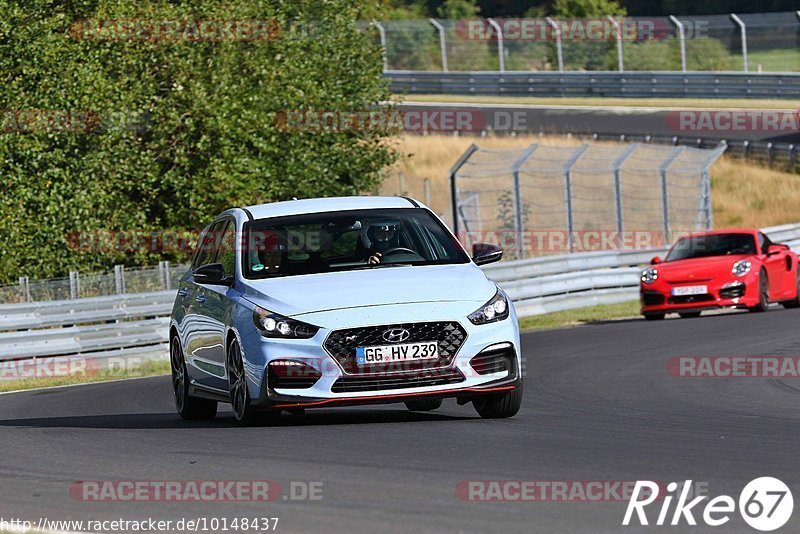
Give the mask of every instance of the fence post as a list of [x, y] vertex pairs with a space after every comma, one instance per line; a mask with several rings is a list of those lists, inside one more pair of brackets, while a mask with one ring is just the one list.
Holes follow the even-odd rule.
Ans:
[[170, 290], [170, 276], [169, 261], [159, 261], [159, 272], [162, 283], [163, 290]]
[[746, 27], [744, 23], [737, 15], [732, 13], [730, 16], [734, 21], [740, 28], [742, 44], [743, 64], [743, 68], [744, 72], [749, 72], [748, 58], [747, 43], [746, 31]]
[[23, 302], [31, 302], [29, 282], [29, 278], [27, 276], [19, 277], [19, 281], [20, 297]]
[[547, 16], [546, 19], [547, 23], [553, 28], [555, 36], [556, 42], [557, 57], [559, 72], [564, 72], [563, 59], [563, 52], [561, 31], [559, 26], [554, 20]]
[[[705, 220], [705, 229], [711, 229], [713, 226], [713, 215], [711, 203], [711, 190], [709, 170], [710, 166], [728, 149], [727, 144], [723, 139], [713, 151], [703, 162], [701, 172], [701, 202], [698, 211], [698, 220], [702, 215]], [[700, 222], [696, 220], [696, 229], [700, 229]]]
[[512, 165], [512, 171], [514, 195], [515, 221], [515, 228], [518, 259], [524, 259], [525, 253], [524, 242], [522, 238], [524, 227], [524, 221], [519, 173], [519, 171], [523, 164], [531, 157], [538, 147], [538, 144], [531, 144], [523, 153]]
[[114, 265], [115, 288], [116, 294], [123, 294], [126, 292], [125, 290], [124, 265]]
[[571, 170], [574, 165], [588, 148], [589, 144], [583, 144], [573, 153], [565, 164], [564, 169], [564, 190], [566, 205], [567, 224], [568, 236], [568, 251], [573, 252], [573, 239], [574, 225], [572, 205], [571, 176]]
[[622, 206], [621, 183], [620, 169], [625, 160], [631, 155], [638, 145], [632, 144], [625, 148], [625, 149], [612, 164], [612, 168], [614, 177], [615, 203], [616, 221], [617, 231], [621, 239], [621, 235], [623, 231], [623, 217]]
[[500, 72], [505, 72], [504, 51], [504, 46], [502, 29], [498, 23], [492, 18], [488, 18], [487, 21], [495, 30], [497, 33], [498, 53], [499, 57], [499, 68]]
[[674, 16], [670, 14], [669, 19], [671, 20], [678, 30], [681, 59], [682, 73], [687, 71], [686, 55], [685, 40], [685, 32], [684, 25]]
[[427, 206], [430, 206], [430, 179], [428, 178], [424, 178], [423, 182], [424, 194], [424, 201]]
[[624, 72], [623, 52], [622, 45], [622, 34], [620, 25], [616, 19], [613, 16], [609, 15], [607, 19], [611, 22], [615, 29], [617, 45], [618, 64], [618, 68], [619, 72]]
[[687, 147], [682, 146], [680, 147], [676, 147], [666, 159], [662, 163], [659, 168], [661, 186], [662, 200], [663, 226], [665, 242], [670, 243], [669, 202], [667, 180], [667, 172], [669, 167], [672, 163]]
[[379, 33], [382, 50], [383, 68], [383, 72], [388, 71], [388, 65], [387, 42], [385, 28], [377, 20], [373, 20], [372, 24], [378, 29]]
[[451, 201], [451, 207], [453, 231], [457, 238], [459, 237], [458, 210], [458, 202], [456, 178], [456, 174], [460, 169], [478, 148], [473, 142], [459, 158], [450, 170], [449, 174]]
[[430, 18], [429, 20], [434, 27], [438, 30], [439, 35], [441, 55], [442, 67], [442, 72], [448, 72], [448, 65], [446, 47], [446, 40], [445, 31], [442, 25], [434, 18]]
[[69, 271], [69, 281], [70, 299], [76, 299], [80, 298], [80, 284], [79, 275], [78, 271]]

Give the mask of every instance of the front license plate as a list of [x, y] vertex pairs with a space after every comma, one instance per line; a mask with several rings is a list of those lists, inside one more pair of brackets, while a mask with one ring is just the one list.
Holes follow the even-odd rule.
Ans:
[[365, 347], [356, 347], [356, 361], [359, 366], [380, 363], [394, 362], [434, 360], [438, 358], [438, 342], [432, 342], [414, 343], [390, 345]]
[[673, 296], [678, 296], [695, 295], [704, 294], [708, 293], [706, 285], [698, 285], [694, 286], [687, 286], [673, 287], [671, 291]]

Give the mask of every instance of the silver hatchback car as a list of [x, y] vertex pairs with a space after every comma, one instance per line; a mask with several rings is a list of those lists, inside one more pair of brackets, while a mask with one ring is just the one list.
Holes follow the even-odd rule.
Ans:
[[471, 401], [480, 416], [490, 418], [515, 416], [520, 407], [523, 390], [518, 327], [514, 309], [508, 297], [477, 266], [499, 260], [503, 251], [494, 245], [474, 244], [471, 258], [434, 212], [413, 199], [396, 197], [346, 197], [287, 201], [224, 211], [203, 231], [189, 271], [182, 277], [170, 320], [170, 344], [173, 388], [178, 412], [185, 419], [215, 418], [218, 402], [231, 402], [236, 421], [244, 425], [274, 419], [283, 411], [301, 412], [306, 408], [402, 402], [411, 410], [426, 411], [440, 407], [443, 398], [454, 397], [461, 405]]

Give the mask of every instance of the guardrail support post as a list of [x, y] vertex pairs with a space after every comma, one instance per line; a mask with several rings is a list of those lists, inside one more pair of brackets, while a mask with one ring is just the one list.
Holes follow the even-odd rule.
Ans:
[[20, 298], [22, 302], [31, 302], [29, 282], [29, 278], [27, 276], [19, 277], [20, 294]]
[[377, 20], [373, 20], [372, 23], [378, 30], [379, 33], [382, 50], [383, 68], [383, 72], [388, 71], [388, 65], [387, 42], [385, 28]]
[[676, 147], [672, 152], [662, 163], [659, 168], [662, 199], [663, 226], [665, 243], [671, 242], [670, 233], [669, 210], [669, 202], [667, 178], [667, 172], [669, 167], [672, 163], [687, 147], [682, 146], [680, 147]]
[[70, 299], [76, 299], [80, 298], [80, 286], [79, 271], [69, 271], [69, 281]]
[[687, 70], [686, 56], [685, 39], [685, 32], [684, 25], [674, 16], [670, 14], [669, 18], [671, 22], [675, 25], [678, 30], [679, 41], [681, 58], [682, 72], [686, 72]]
[[444, 27], [434, 18], [430, 18], [429, 20], [434, 27], [438, 30], [439, 36], [441, 56], [442, 68], [442, 72], [448, 72], [448, 65], [446, 47], [446, 39]]
[[494, 28], [497, 33], [498, 52], [499, 60], [499, 68], [500, 72], [505, 72], [504, 52], [504, 48], [503, 35], [502, 29], [498, 23], [492, 18], [487, 18], [487, 22]]
[[564, 72], [563, 60], [563, 56], [562, 37], [560, 28], [556, 22], [550, 17], [546, 17], [547, 23], [553, 28], [556, 41], [556, 45], [557, 57], [559, 72]]
[[458, 211], [458, 199], [456, 177], [457, 173], [460, 169], [478, 148], [473, 142], [459, 158], [450, 170], [449, 174], [451, 201], [452, 224], [453, 232], [457, 238], [460, 238], [459, 234]]
[[515, 240], [517, 247], [518, 260], [525, 258], [525, 244], [523, 239], [524, 225], [524, 220], [519, 171], [522, 166], [533, 154], [538, 147], [538, 144], [532, 144], [512, 165], [512, 171], [514, 195], [515, 219], [515, 231], [516, 233]]
[[123, 294], [126, 292], [125, 290], [124, 265], [114, 265], [115, 288], [116, 294]]
[[568, 251], [572, 253], [574, 244], [573, 241], [574, 225], [572, 203], [571, 178], [571, 170], [574, 165], [588, 148], [589, 144], [583, 144], [573, 153], [565, 164], [564, 169], [564, 191], [566, 208], [568, 239]]
[[732, 13], [730, 16], [735, 23], [740, 27], [741, 38], [742, 42], [743, 66], [744, 72], [749, 72], [748, 58], [747, 43], [746, 31], [746, 27], [744, 23], [737, 15]]
[[162, 283], [163, 290], [170, 290], [170, 276], [169, 261], [159, 261], [159, 272]]
[[617, 231], [620, 236], [620, 240], [623, 230], [623, 215], [622, 206], [621, 183], [621, 167], [625, 160], [634, 152], [638, 145], [632, 144], [627, 147], [613, 163], [612, 167], [614, 179], [615, 205], [616, 223]]
[[609, 15], [607, 19], [611, 22], [615, 29], [617, 45], [618, 64], [618, 68], [619, 72], [624, 72], [623, 52], [622, 43], [622, 34], [621, 27], [617, 20], [613, 16]]
[[424, 178], [423, 180], [423, 184], [424, 194], [425, 204], [430, 207], [430, 179], [428, 178]]

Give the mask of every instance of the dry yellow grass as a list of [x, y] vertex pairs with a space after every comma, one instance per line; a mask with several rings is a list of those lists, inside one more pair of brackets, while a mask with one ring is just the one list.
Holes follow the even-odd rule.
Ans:
[[[762, 227], [800, 221], [800, 175], [768, 169], [757, 164], [745, 162], [734, 156], [723, 156], [711, 167], [712, 185], [712, 203], [715, 227], [735, 226]], [[403, 156], [387, 174], [380, 193], [392, 195], [402, 193], [421, 200], [425, 200], [424, 179], [430, 179], [430, 207], [449, 221], [450, 204], [448, 174], [450, 168], [472, 142], [483, 148], [508, 149], [525, 147], [534, 142], [546, 145], [576, 145], [587, 141], [560, 137], [519, 136], [515, 137], [487, 137], [483, 138], [440, 135], [405, 135], [391, 141]]]

